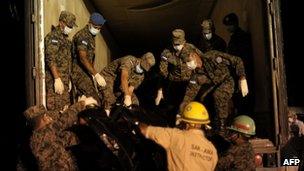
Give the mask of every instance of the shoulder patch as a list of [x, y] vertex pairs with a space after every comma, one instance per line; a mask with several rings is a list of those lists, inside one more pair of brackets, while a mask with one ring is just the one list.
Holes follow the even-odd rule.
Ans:
[[223, 61], [222, 57], [217, 57], [216, 60], [217, 63], [221, 63]]
[[52, 39], [51, 42], [54, 43], [58, 43], [58, 40]]
[[87, 46], [89, 44], [85, 41], [83, 39], [81, 43]]

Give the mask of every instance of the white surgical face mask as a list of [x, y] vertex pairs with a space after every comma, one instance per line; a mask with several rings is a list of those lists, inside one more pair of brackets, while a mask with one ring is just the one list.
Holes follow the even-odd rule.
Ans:
[[70, 32], [71, 34], [72, 28], [67, 27], [69, 26], [65, 26], [63, 32], [65, 35], [68, 35]]
[[177, 51], [181, 51], [183, 47], [183, 45], [174, 45], [174, 49]]
[[194, 70], [197, 66], [197, 64], [195, 60], [192, 60], [186, 63], [186, 64], [189, 69]]
[[205, 34], [206, 39], [209, 40], [212, 38], [212, 33], [209, 33]]
[[100, 31], [100, 29], [98, 29], [94, 28], [91, 24], [89, 30], [92, 35], [97, 35]]
[[139, 63], [137, 66], [136, 64], [136, 72], [140, 74], [142, 74], [144, 72], [141, 66], [140, 65]]

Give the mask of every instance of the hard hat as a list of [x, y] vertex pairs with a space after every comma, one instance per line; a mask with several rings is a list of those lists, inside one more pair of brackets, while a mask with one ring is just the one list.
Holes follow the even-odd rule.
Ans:
[[229, 13], [231, 14], [227, 14], [223, 19], [223, 24], [226, 25], [231, 25], [238, 26], [239, 24], [238, 18], [236, 14], [234, 13]]
[[184, 109], [183, 114], [182, 112], [181, 120], [185, 122], [196, 124], [206, 124], [210, 123], [208, 111], [206, 109], [204, 105], [198, 102], [190, 102]]
[[255, 135], [255, 131], [256, 129], [254, 120], [250, 117], [245, 115], [240, 115], [234, 119], [232, 125], [227, 129], [242, 133], [248, 136], [253, 135]]

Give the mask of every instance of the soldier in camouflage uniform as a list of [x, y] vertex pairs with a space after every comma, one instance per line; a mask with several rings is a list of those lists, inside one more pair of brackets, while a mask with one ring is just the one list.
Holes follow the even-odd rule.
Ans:
[[204, 53], [211, 50], [217, 50], [223, 52], [227, 51], [226, 50], [226, 42], [219, 36], [215, 33], [215, 28], [212, 20], [210, 19], [203, 20], [203, 21], [201, 25], [202, 29], [202, 35], [200, 38], [199, 46], [197, 47]]
[[124, 96], [124, 105], [129, 106], [132, 104], [139, 104], [138, 100], [136, 96], [133, 91], [138, 88], [144, 79], [144, 72], [149, 71], [151, 67], [155, 65], [155, 59], [152, 53], [149, 52], [145, 54], [140, 58], [137, 58], [133, 56], [129, 55], [115, 60], [111, 62], [108, 66], [103, 69], [100, 73], [105, 79], [107, 83], [106, 87], [101, 89], [103, 97], [102, 102], [104, 108], [109, 116], [111, 108], [116, 101], [117, 97]]
[[[97, 105], [97, 102], [91, 97], [89, 98], [83, 98], [78, 102], [70, 106], [64, 113], [59, 113], [60, 117], [52, 112], [46, 110], [43, 105], [29, 107], [24, 113], [26, 118], [32, 125], [34, 130], [30, 140], [30, 146], [34, 155], [38, 162], [39, 170], [65, 170], [63, 171], [72, 170], [77, 170], [77, 166], [70, 152], [68, 152], [65, 148], [72, 145], [76, 145], [78, 141], [77, 137], [72, 132], [64, 131], [73, 125], [78, 119], [77, 114], [81, 111], [85, 109], [85, 106], [94, 104]], [[54, 116], [55, 120], [50, 116]]]
[[243, 96], [246, 96], [248, 92], [245, 74], [245, 69], [241, 58], [234, 56], [221, 52], [213, 50], [203, 54], [203, 58], [200, 58], [197, 54], [193, 53], [191, 54], [190, 61], [187, 62], [188, 67], [194, 69], [194, 71], [189, 82], [182, 104], [180, 106], [180, 111], [183, 111], [184, 106], [191, 101], [192, 101], [198, 96], [200, 97], [200, 101], [203, 101], [207, 94], [212, 93], [212, 97], [213, 96], [216, 115], [216, 122], [217, 128], [223, 131], [224, 129], [226, 119], [228, 116], [228, 103], [231, 98], [234, 91], [234, 80], [230, 73], [230, 68], [234, 68], [239, 79], [242, 92], [243, 92]]
[[79, 95], [84, 95], [93, 97], [99, 101], [98, 93], [94, 86], [94, 81], [95, 79], [98, 85], [103, 87], [107, 84], [104, 79], [95, 69], [93, 64], [95, 57], [95, 37], [100, 31], [105, 22], [103, 16], [98, 13], [93, 13], [90, 17], [89, 23], [82, 29], [74, 35], [73, 40], [73, 57], [74, 55], [73, 64], [73, 71], [72, 77], [73, 83], [77, 90]]
[[[181, 29], [176, 29], [172, 31], [172, 42], [173, 48], [164, 50], [161, 55], [161, 59], [159, 68], [160, 70], [160, 74], [163, 78], [164, 83], [162, 88], [158, 89], [157, 96], [155, 100], [155, 104], [158, 105], [163, 98], [166, 105], [169, 109], [168, 113], [173, 116], [169, 116], [169, 122], [175, 123], [175, 115], [178, 110], [178, 106], [181, 102], [185, 92], [188, 80], [189, 80], [192, 72], [192, 70], [185, 65], [189, 58], [190, 52], [195, 52], [199, 54], [203, 54], [192, 44], [186, 42], [185, 37], [185, 32]], [[162, 93], [164, 89], [164, 94]]]
[[46, 69], [45, 74], [46, 92], [47, 108], [50, 110], [62, 110], [64, 106], [70, 105], [69, 84], [70, 77], [71, 73], [71, 64], [72, 60], [71, 49], [72, 45], [70, 40], [68, 39], [68, 35], [71, 31], [74, 26], [78, 26], [75, 24], [76, 20], [75, 15], [71, 13], [66, 11], [62, 11], [59, 18], [59, 25], [55, 27], [52, 25], [52, 31], [46, 35], [45, 40], [45, 67]]
[[253, 148], [249, 141], [250, 136], [255, 135], [255, 124], [253, 119], [245, 115], [242, 115], [235, 118], [232, 125], [228, 128], [230, 132], [229, 133], [229, 138], [231, 142], [232, 140], [232, 144], [230, 147], [227, 151], [227, 152], [222, 155], [219, 156], [219, 158], [216, 169], [214, 170], [221, 171], [231, 170], [236, 171], [255, 171], [255, 160], [254, 162], [255, 157]]

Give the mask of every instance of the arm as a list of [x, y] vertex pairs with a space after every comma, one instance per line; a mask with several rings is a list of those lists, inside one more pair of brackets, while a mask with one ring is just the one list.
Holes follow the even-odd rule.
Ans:
[[127, 95], [131, 95], [131, 93], [129, 91], [129, 87], [128, 82], [129, 74], [127, 69], [122, 69], [121, 72], [121, 87], [123, 92], [125, 96]]
[[198, 93], [200, 89], [200, 85], [198, 83], [195, 75], [193, 75], [189, 82], [187, 87], [186, 90], [185, 95], [181, 104], [179, 108], [180, 113], [181, 112], [183, 111], [185, 106], [190, 102], [194, 100]]
[[95, 74], [96, 76], [97, 72], [93, 66], [93, 65], [88, 59], [87, 55], [87, 51], [83, 50], [78, 50], [79, 58], [80, 56], [80, 61], [82, 64], [87, 70], [90, 74], [94, 76]]
[[45, 39], [45, 60], [46, 64], [49, 68], [50, 69], [52, 74], [55, 80], [56, 79], [60, 77], [60, 74], [58, 70], [57, 71], [56, 59], [59, 48], [59, 42], [56, 37], [51, 37], [47, 36]]

